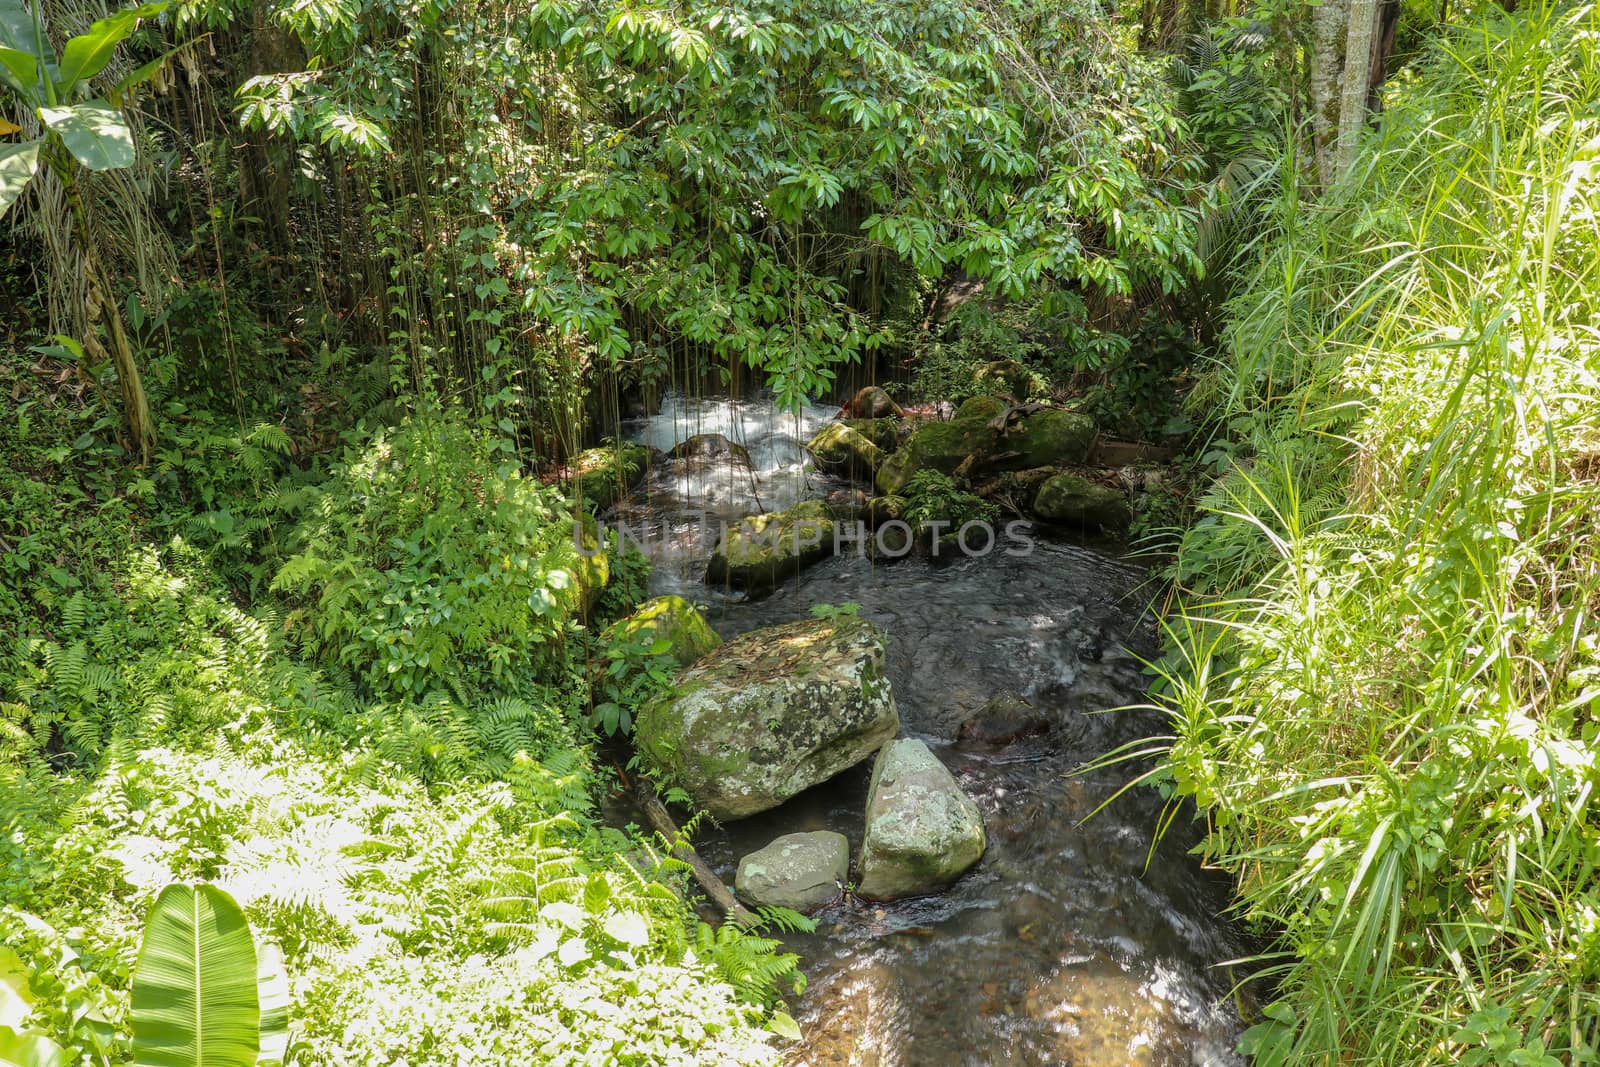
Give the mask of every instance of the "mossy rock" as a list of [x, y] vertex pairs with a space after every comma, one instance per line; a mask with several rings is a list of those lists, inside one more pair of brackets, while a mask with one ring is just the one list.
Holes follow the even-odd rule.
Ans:
[[721, 433], [705, 433], [691, 436], [674, 447], [669, 454], [672, 459], [710, 463], [718, 461], [726, 461], [747, 466], [751, 466], [751, 455], [746, 447], [731, 440]]
[[950, 475], [969, 456], [976, 456], [981, 464], [996, 453], [1000, 436], [981, 419], [967, 418], [928, 423], [918, 428], [892, 456], [879, 468], [875, 483], [880, 495], [894, 495], [918, 472], [931, 469]]
[[611, 624], [603, 634], [607, 642], [652, 643], [665, 639], [669, 644], [667, 651], [679, 664], [687, 666], [722, 644], [722, 639], [709, 625], [698, 608], [682, 596], [665, 595], [649, 599], [627, 616]]
[[863, 761], [899, 731], [899, 717], [884, 666], [885, 655], [880, 632], [868, 622], [852, 615], [815, 619], [745, 633], [727, 642], [678, 675], [673, 692], [644, 707], [636, 724], [635, 741], [645, 765], [662, 780], [685, 788], [697, 804], [721, 821], [765, 811]]
[[955, 419], [971, 418], [991, 421], [1005, 412], [1012, 406], [997, 396], [981, 395], [969, 398], [959, 406], [955, 414]]
[[1033, 512], [1044, 520], [1059, 525], [1091, 531], [1121, 532], [1127, 529], [1132, 519], [1131, 507], [1122, 491], [1095, 483], [1076, 475], [1063, 473], [1055, 476], [1040, 486], [1033, 505]]
[[902, 496], [891, 495], [876, 497], [868, 502], [864, 510], [864, 519], [870, 527], [875, 529], [879, 526], [891, 521], [904, 519], [909, 502]]
[[964, 793], [952, 774], [921, 740], [903, 739], [889, 742], [879, 754], [871, 777], [857, 893], [870, 900], [889, 900], [933, 892], [948, 885], [980, 860], [987, 846], [983, 817], [976, 804]]
[[610, 557], [600, 540], [598, 522], [587, 513], [574, 518], [571, 533], [552, 549], [553, 558], [559, 569], [566, 571], [571, 580], [563, 587], [555, 590], [556, 604], [568, 615], [587, 620], [610, 580]]
[[877, 386], [862, 387], [844, 407], [843, 412], [851, 418], [874, 419], [904, 414], [902, 410], [894, 401], [886, 390]]
[[865, 437], [886, 454], [896, 450], [900, 441], [901, 420], [893, 417], [871, 419], [861, 419], [851, 418], [838, 420], [844, 425]]
[[1055, 467], [1082, 464], [1087, 460], [1096, 439], [1096, 425], [1091, 417], [1080, 413], [1057, 410], [1045, 410], [1027, 417], [1004, 437], [1000, 445], [1001, 451], [1017, 453], [998, 464], [1005, 469], [1024, 469], [1051, 466]]
[[848, 838], [832, 830], [784, 834], [761, 849], [742, 858], [737, 866], [735, 886], [738, 896], [750, 905], [758, 907], [782, 907], [809, 913], [837, 899], [848, 878], [850, 855]]
[[821, 470], [850, 477], [870, 478], [883, 461], [883, 453], [873, 441], [844, 423], [835, 421], [825, 425], [805, 446]]
[[634, 443], [588, 449], [575, 455], [567, 465], [571, 474], [563, 482], [573, 497], [585, 499], [598, 512], [611, 507], [642, 480], [648, 468], [651, 452], [649, 448]]
[[749, 517], [727, 527], [709, 561], [706, 577], [708, 583], [752, 591], [768, 591], [783, 580], [830, 555], [834, 549], [835, 522], [824, 501], [804, 501], [784, 511]]

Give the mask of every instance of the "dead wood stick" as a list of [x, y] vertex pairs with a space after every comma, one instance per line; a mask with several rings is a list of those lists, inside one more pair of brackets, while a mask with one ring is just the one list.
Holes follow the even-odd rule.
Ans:
[[755, 922], [756, 917], [736, 899], [730, 890], [686, 841], [672, 816], [658, 798], [654, 786], [646, 776], [640, 775], [636, 780], [636, 795], [652, 827], [669, 842], [673, 842], [672, 855], [689, 866], [697, 882], [708, 897], [731, 920], [746, 928]]

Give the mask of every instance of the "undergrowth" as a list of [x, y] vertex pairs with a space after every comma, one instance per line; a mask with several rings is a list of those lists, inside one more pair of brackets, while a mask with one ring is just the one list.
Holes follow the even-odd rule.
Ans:
[[1192, 395], [1197, 410], [1217, 413], [1213, 459], [1227, 469], [1206, 498], [1212, 514], [1187, 534], [1173, 574], [1188, 589], [1187, 611], [1172, 620], [1160, 691], [1175, 725], [1163, 774], [1177, 794], [1196, 799], [1209, 828], [1205, 856], [1237, 875], [1241, 909], [1275, 940], [1261, 964], [1270, 1002], [1245, 1040], [1257, 1063], [1592, 1064], [1600, 1054], [1600, 762], [1600, 696], [1597, 388], [1600, 384], [1600, 21], [1593, 6], [1536, 4], [1513, 15], [1494, 9], [1441, 36], [1415, 78], [1392, 90], [1383, 120], [1345, 184], [1315, 202], [1299, 194], [1296, 161], [1287, 159], [1245, 292], [1232, 304], [1223, 355]]

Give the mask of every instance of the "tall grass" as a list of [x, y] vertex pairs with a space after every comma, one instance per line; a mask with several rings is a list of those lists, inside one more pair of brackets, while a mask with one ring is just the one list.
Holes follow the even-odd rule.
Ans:
[[1232, 306], [1227, 350], [1196, 398], [1217, 410], [1238, 458], [1208, 496], [1215, 513], [1186, 537], [1176, 569], [1191, 591], [1187, 610], [1172, 623], [1162, 690], [1176, 725], [1165, 769], [1208, 818], [1207, 855], [1238, 875], [1241, 909], [1279, 936], [1267, 970], [1275, 1000], [1246, 1039], [1258, 1063], [1555, 1064], [1600, 1062], [1600, 625], [1600, 41], [1596, 7], [1535, 3], [1512, 15], [1497, 11], [1443, 36], [1418, 74], [1398, 89], [1348, 182], [1319, 204], [1301, 203], [1288, 180], [1251, 284]]

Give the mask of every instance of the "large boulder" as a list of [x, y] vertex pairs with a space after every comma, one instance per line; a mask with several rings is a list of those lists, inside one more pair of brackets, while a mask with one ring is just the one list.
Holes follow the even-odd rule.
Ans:
[[865, 833], [859, 868], [858, 894], [868, 899], [887, 900], [933, 892], [951, 883], [981, 858], [987, 843], [981, 811], [962, 790], [952, 774], [921, 740], [903, 739], [886, 744], [874, 765], [867, 806]]
[[848, 615], [830, 619], [808, 620], [751, 632], [725, 643], [679, 675], [672, 693], [641, 710], [634, 739], [646, 766], [683, 788], [716, 819], [736, 819], [766, 810], [864, 760], [898, 732], [899, 720], [891, 687], [884, 673], [884, 651], [880, 633], [867, 621]]
[[1033, 504], [1033, 512], [1042, 519], [1060, 525], [1091, 531], [1122, 532], [1130, 525], [1132, 516], [1126, 496], [1119, 490], [1098, 484], [1076, 475], [1063, 473], [1053, 477], [1040, 486]]
[[828, 556], [834, 549], [835, 521], [824, 502], [811, 499], [783, 511], [748, 517], [725, 529], [709, 560], [706, 578], [707, 583], [758, 592], [769, 590], [785, 579]]
[[1021, 469], [1082, 464], [1086, 461], [1095, 443], [1096, 426], [1092, 417], [1078, 413], [1052, 409], [1038, 412], [1024, 419], [1019, 427], [1011, 430], [999, 445], [1004, 452], [1016, 452], [998, 465], [1006, 469]]
[[870, 440], [883, 452], [892, 452], [898, 447], [901, 423], [900, 419], [893, 417], [869, 419], [844, 418], [838, 421]]
[[665, 595], [647, 600], [630, 614], [609, 626], [603, 634], [606, 642], [653, 643], [664, 640], [668, 643], [667, 653], [681, 665], [689, 665], [722, 644], [722, 638], [712, 630], [697, 607], [681, 596]]
[[883, 460], [883, 453], [872, 440], [844, 423], [836, 421], [825, 425], [805, 446], [821, 470], [848, 476], [870, 479]]
[[969, 398], [958, 407], [955, 413], [955, 419], [972, 418], [991, 421], [1011, 409], [1012, 405], [1000, 397], [989, 395], [980, 395]]
[[976, 457], [979, 464], [997, 451], [998, 433], [982, 418], [966, 418], [927, 423], [916, 430], [879, 468], [874, 482], [881, 495], [896, 495], [913, 476], [923, 470], [933, 469], [949, 475], [969, 457]]
[[860, 389], [842, 409], [841, 413], [850, 418], [873, 419], [903, 415], [902, 411], [885, 389], [875, 386], [868, 386]]
[[763, 848], [742, 858], [736, 871], [735, 888], [740, 898], [752, 906], [781, 907], [807, 913], [834, 900], [848, 877], [850, 857], [849, 843], [844, 835], [832, 830], [782, 835]]
[[588, 449], [572, 457], [567, 466], [568, 473], [564, 483], [575, 498], [583, 498], [597, 511], [604, 511], [624, 496], [644, 478], [651, 456], [651, 450], [643, 445], [625, 443]]

